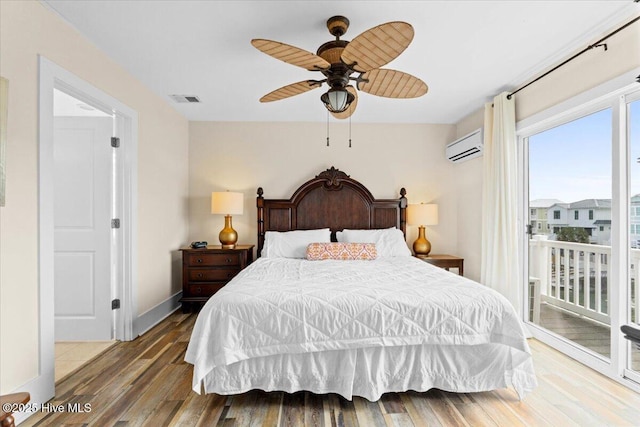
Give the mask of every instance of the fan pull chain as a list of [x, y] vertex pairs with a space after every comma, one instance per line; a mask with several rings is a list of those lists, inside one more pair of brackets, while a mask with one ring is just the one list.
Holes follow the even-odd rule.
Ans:
[[327, 109], [327, 129], [326, 134], [327, 132], [327, 139], [326, 137], [327, 143], [327, 145], [325, 146], [329, 147], [329, 112]]
[[[352, 145], [351, 142], [351, 114], [349, 117], [349, 147], [350, 149]], [[348, 107], [351, 108], [351, 106]]]

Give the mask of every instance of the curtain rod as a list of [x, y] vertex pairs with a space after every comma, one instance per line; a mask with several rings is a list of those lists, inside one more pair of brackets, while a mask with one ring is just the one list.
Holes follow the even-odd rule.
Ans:
[[[597, 41], [558, 65], [538, 77], [537, 78], [507, 95], [507, 99], [511, 99], [513, 95], [522, 90], [546, 76], [591, 49], [599, 47], [603, 47], [606, 52], [607, 48], [607, 43], [601, 43], [634, 23], [639, 20], [640, 20], [640, 16], [639, 16]], [[639, 1], [635, 0], [637, 2]]]

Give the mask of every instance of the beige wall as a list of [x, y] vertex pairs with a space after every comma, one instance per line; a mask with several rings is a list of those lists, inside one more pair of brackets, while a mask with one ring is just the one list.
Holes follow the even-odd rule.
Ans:
[[[516, 121], [522, 120], [640, 66], [640, 26], [636, 23], [607, 40], [608, 50], [598, 49], [591, 50], [515, 95], [516, 107]], [[473, 209], [458, 209], [458, 253], [465, 258], [465, 275], [478, 280], [480, 275], [482, 183], [482, 157], [455, 165], [455, 173], [458, 184], [459, 205], [478, 206]], [[483, 106], [456, 124], [456, 137], [460, 137], [483, 125]]]
[[[465, 259], [465, 276], [477, 281], [480, 280], [482, 224], [482, 192], [483, 156], [453, 165], [457, 183], [456, 193], [457, 205], [469, 207], [458, 210], [457, 221], [458, 227], [457, 250], [456, 254]], [[484, 114], [484, 108], [478, 110], [456, 125], [456, 138], [461, 137], [483, 126]]]
[[7, 157], [6, 207], [0, 208], [0, 366], [0, 394], [10, 392], [38, 375], [38, 183], [38, 53], [44, 56], [139, 112], [138, 230], [138, 314], [143, 312], [163, 301], [181, 288], [178, 281], [172, 278], [172, 264], [178, 255], [173, 251], [187, 240], [188, 159], [188, 122], [161, 99], [157, 97], [68, 25], [36, 1], [0, 1], [0, 74], [9, 80], [9, 113]]
[[[455, 183], [452, 173], [453, 167], [444, 157], [444, 145], [454, 138], [454, 125], [353, 124], [352, 133], [353, 148], [348, 148], [348, 124], [331, 122], [330, 147], [326, 147], [326, 123], [280, 123], [190, 122], [189, 164], [190, 186], [190, 239], [217, 242], [217, 235], [223, 225], [223, 217], [210, 214], [210, 195], [212, 191], [228, 190], [244, 192], [245, 198], [244, 215], [232, 218], [241, 243], [256, 243], [256, 213], [255, 200], [257, 187], [264, 187], [264, 198], [287, 198], [303, 183], [325, 169], [334, 166], [364, 184], [378, 198], [398, 198], [401, 187], [406, 187], [409, 203], [434, 202], [439, 205], [440, 224], [428, 228], [427, 233], [434, 252], [455, 253], [457, 235]], [[416, 227], [408, 227], [408, 240], [411, 244], [417, 236]]]

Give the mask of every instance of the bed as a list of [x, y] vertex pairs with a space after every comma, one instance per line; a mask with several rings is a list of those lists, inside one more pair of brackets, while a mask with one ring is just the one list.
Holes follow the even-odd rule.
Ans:
[[207, 302], [198, 315], [184, 360], [194, 365], [193, 390], [199, 393], [236, 394], [255, 389], [292, 392], [304, 390], [320, 394], [336, 392], [348, 400], [357, 395], [375, 402], [385, 392], [424, 391], [434, 388], [454, 392], [479, 392], [512, 386], [521, 399], [537, 385], [530, 351], [521, 322], [507, 300], [496, 292], [482, 285], [412, 257], [405, 242], [407, 198], [403, 187], [398, 199], [375, 199], [366, 187], [333, 166], [300, 186], [289, 199], [264, 199], [262, 187], [257, 190], [257, 260], [241, 272]]

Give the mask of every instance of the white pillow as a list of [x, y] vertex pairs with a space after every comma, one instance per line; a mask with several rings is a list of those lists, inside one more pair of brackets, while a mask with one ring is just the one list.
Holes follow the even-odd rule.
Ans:
[[404, 235], [402, 231], [394, 227], [387, 229], [357, 230], [346, 229], [341, 232], [336, 233], [337, 240], [340, 242], [355, 243], [375, 243], [378, 257], [411, 256], [411, 252], [406, 243]]
[[267, 231], [265, 234], [265, 239], [263, 249], [261, 255], [266, 258], [305, 258], [307, 246], [311, 243], [326, 243], [330, 242], [330, 228], [309, 230], [297, 230], [285, 232]]
[[[396, 230], [396, 227], [392, 227], [385, 229], [345, 229], [342, 231], [336, 231], [336, 238], [337, 242], [347, 242], [344, 232], [348, 233], [352, 239], [364, 239], [368, 238], [373, 239], [377, 239], [380, 235], [379, 231], [392, 230]], [[354, 243], [369, 243], [373, 242], [371, 239], [370, 241], [364, 242], [359, 241]]]

